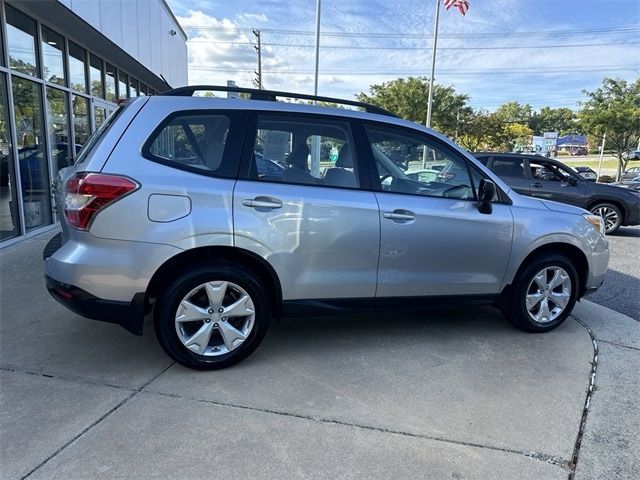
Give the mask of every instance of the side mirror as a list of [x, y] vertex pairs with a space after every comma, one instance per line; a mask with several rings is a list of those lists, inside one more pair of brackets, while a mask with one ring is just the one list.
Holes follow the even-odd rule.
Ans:
[[571, 176], [569, 176], [567, 181], [570, 185], [574, 186], [578, 184], [578, 180], [575, 178]]
[[492, 202], [496, 192], [496, 187], [494, 183], [490, 180], [486, 179], [481, 179], [478, 190], [478, 209], [480, 213], [487, 214], [492, 214]]

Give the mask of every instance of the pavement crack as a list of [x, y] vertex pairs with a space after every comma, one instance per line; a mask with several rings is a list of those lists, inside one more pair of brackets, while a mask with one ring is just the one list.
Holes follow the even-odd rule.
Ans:
[[137, 389], [129, 387], [96, 381], [80, 377], [73, 376], [57, 375], [35, 371], [23, 369], [17, 367], [7, 366], [0, 366], [0, 371], [16, 373], [51, 379], [85, 384], [95, 386], [101, 386], [119, 389], [122, 390], [134, 391]]
[[630, 349], [636, 351], [640, 351], [640, 348], [622, 344], [606, 340], [598, 339], [599, 342], [602, 343], [606, 344], [623, 348]]
[[599, 350], [598, 347], [598, 341], [590, 328], [581, 320], [573, 315], [570, 315], [572, 318], [585, 328], [589, 335], [592, 342], [594, 353], [592, 361], [592, 366], [590, 374], [590, 379], [580, 424], [574, 448], [572, 459], [569, 464], [570, 472], [567, 480], [574, 480], [580, 452], [581, 445], [585, 430], [587, 418], [595, 385], [595, 381], [598, 363]]
[[[129, 395], [112, 408], [106, 412], [59, 448], [22, 477], [21, 480], [27, 479], [50, 461], [92, 429], [98, 425], [115, 412], [127, 403], [151, 383], [175, 364], [173, 361], [141, 386], [133, 390], [130, 395]], [[34, 375], [47, 376], [39, 373], [34, 373]], [[1, 370], [7, 370], [9, 369], [3, 368]], [[21, 372], [25, 374], [30, 372]]]
[[145, 390], [144, 393], [154, 395], [185, 400], [219, 406], [295, 418], [326, 424], [338, 425], [389, 434], [434, 441], [463, 446], [473, 447], [513, 454], [520, 455], [557, 466], [569, 471], [569, 462], [564, 459], [550, 455], [531, 451], [527, 451], [512, 449], [466, 441], [452, 439], [443, 437], [391, 429], [383, 427], [355, 423], [341, 420], [310, 415], [301, 414], [245, 405], [230, 403], [207, 399], [202, 399], [175, 394], [155, 391]]

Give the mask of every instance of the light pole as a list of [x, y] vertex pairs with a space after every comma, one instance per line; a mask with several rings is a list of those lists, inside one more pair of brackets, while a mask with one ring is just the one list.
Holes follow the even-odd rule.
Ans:
[[436, 10], [433, 43], [431, 71], [429, 80], [428, 99], [427, 111], [426, 124], [427, 128], [431, 126], [432, 105], [433, 101], [433, 91], [435, 68], [436, 56], [438, 33], [439, 20], [440, 4], [440, 0], [436, 0]]

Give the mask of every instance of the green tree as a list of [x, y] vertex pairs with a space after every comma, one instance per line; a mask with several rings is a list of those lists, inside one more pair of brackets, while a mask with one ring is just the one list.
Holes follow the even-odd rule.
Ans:
[[559, 135], [565, 135], [579, 131], [579, 125], [577, 113], [568, 108], [560, 108], [542, 107], [539, 112], [533, 112], [529, 120], [528, 125], [533, 131], [533, 135], [541, 135], [545, 132], [559, 132]]
[[[370, 86], [370, 94], [362, 92], [356, 96], [358, 100], [379, 106], [401, 117], [414, 122], [424, 124], [427, 112], [428, 82], [427, 77], [408, 77]], [[453, 87], [434, 84], [432, 118], [431, 124], [433, 128], [449, 136], [454, 137], [459, 123], [459, 117], [470, 114], [472, 110], [467, 104], [469, 96], [457, 93]]]
[[485, 110], [478, 110], [469, 112], [460, 118], [459, 134], [456, 140], [461, 146], [470, 151], [477, 151], [490, 150], [495, 148], [495, 134], [501, 129], [502, 125], [496, 117]]
[[528, 104], [521, 104], [515, 101], [510, 101], [498, 107], [498, 108], [495, 112], [496, 117], [504, 123], [522, 123], [527, 124], [532, 116], [532, 107]]
[[587, 100], [582, 103], [582, 109], [580, 113], [580, 119], [586, 133], [600, 137], [606, 133], [606, 147], [614, 151], [618, 159], [618, 180], [626, 167], [628, 159], [623, 158], [623, 152], [632, 149], [637, 143], [640, 136], [640, 77], [631, 83], [621, 79], [605, 78], [601, 87], [592, 92], [584, 90]]

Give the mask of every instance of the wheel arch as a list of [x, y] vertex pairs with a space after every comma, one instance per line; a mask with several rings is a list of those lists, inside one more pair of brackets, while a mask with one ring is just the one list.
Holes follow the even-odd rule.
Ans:
[[156, 270], [149, 283], [146, 291], [147, 305], [160, 294], [162, 285], [169, 278], [179, 272], [187, 270], [189, 266], [205, 260], [219, 260], [237, 262], [248, 267], [262, 279], [267, 288], [267, 293], [271, 304], [272, 314], [276, 317], [280, 315], [282, 307], [282, 293], [281, 284], [277, 274], [271, 265], [263, 258], [254, 253], [240, 248], [227, 246], [206, 246], [190, 249], [182, 252], [169, 259]]
[[503, 290], [503, 294], [508, 294], [510, 291], [514, 282], [518, 279], [524, 269], [535, 259], [543, 255], [558, 254], [565, 256], [570, 259], [575, 267], [578, 274], [579, 287], [578, 292], [578, 299], [584, 295], [588, 279], [589, 267], [587, 257], [581, 249], [576, 246], [569, 243], [558, 242], [554, 242], [539, 246], [533, 250], [524, 258], [510, 282]]
[[599, 204], [607, 203], [616, 206], [620, 211], [622, 216], [620, 226], [624, 225], [626, 220], [627, 214], [626, 208], [625, 208], [624, 204], [617, 200], [606, 198], [599, 197], [599, 198], [589, 201], [586, 206], [587, 210], [591, 211], [593, 207]]

